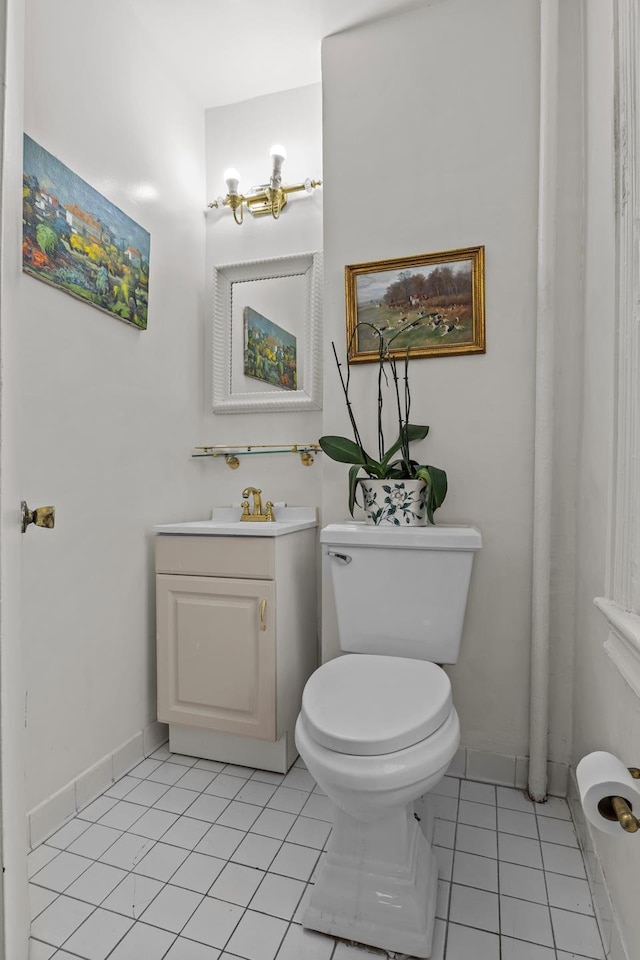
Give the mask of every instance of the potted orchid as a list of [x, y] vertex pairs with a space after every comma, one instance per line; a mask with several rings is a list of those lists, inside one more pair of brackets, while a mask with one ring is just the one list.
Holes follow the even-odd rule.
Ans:
[[[352, 335], [362, 326], [372, 327], [379, 339], [377, 407], [378, 459], [373, 458], [365, 449], [352, 407], [349, 392], [351, 367], [345, 375], [333, 342], [332, 347], [355, 440], [339, 436], [322, 436], [318, 443], [326, 455], [338, 462], [351, 464], [349, 472], [349, 511], [353, 515], [359, 487], [363, 495], [363, 507], [370, 522], [376, 524], [413, 525], [434, 522], [434, 513], [443, 503], [447, 490], [447, 475], [442, 469], [417, 462], [410, 454], [410, 443], [426, 438], [430, 426], [410, 423], [411, 398], [408, 375], [409, 349], [405, 353], [401, 371], [398, 370], [398, 357], [390, 349], [392, 342], [421, 321], [417, 320], [389, 336], [373, 324], [358, 323]], [[385, 387], [392, 390], [397, 411], [398, 435], [390, 446], [386, 448], [383, 427], [383, 408]]]

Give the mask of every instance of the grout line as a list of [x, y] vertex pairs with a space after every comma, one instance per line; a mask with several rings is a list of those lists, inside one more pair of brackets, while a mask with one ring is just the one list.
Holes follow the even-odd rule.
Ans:
[[[500, 960], [502, 960], [503, 953], [502, 946], [502, 897], [501, 893], [500, 864], [501, 864], [500, 855], [498, 828], [498, 811], [496, 806], [496, 839], [497, 847], [496, 868], [497, 890], [498, 925], [498, 949]], [[497, 799], [497, 791], [496, 793], [496, 801]]]
[[[454, 828], [453, 842], [449, 896], [449, 902], [447, 910], [447, 915], [443, 948], [443, 957], [446, 957], [448, 950], [448, 943], [450, 927], [450, 915], [453, 886], [453, 879], [457, 846], [458, 821], [456, 817]], [[459, 812], [461, 785], [460, 783], [458, 788], [457, 809], [457, 813]], [[434, 819], [434, 833], [435, 831], [435, 817]]]
[[542, 850], [542, 840], [537, 815], [535, 820], [543, 867], [543, 879], [547, 902], [547, 910], [554, 952], [559, 948], [557, 947], [554, 927], [551, 912], [549, 901], [549, 892], [547, 880], [546, 871], [544, 868], [544, 860]]
[[[47, 907], [52, 905], [58, 897], [64, 896], [68, 899], [72, 899], [85, 904], [105, 909], [119, 916], [128, 916], [128, 914], [122, 914], [112, 908], [103, 907], [104, 902], [111, 896], [124, 881], [126, 877], [122, 878], [111, 891], [109, 891], [97, 905], [93, 901], [85, 900], [81, 897], [72, 895], [66, 892], [82, 875], [72, 881], [65, 890], [61, 892], [30, 881], [31, 885], [35, 885], [40, 889], [56, 894], [53, 900], [37, 914], [31, 919], [35, 920]], [[580, 910], [554, 904], [550, 903], [547, 892], [547, 903], [542, 903], [537, 900], [533, 900], [520, 896], [505, 892], [504, 896], [526, 903], [530, 903], [540, 906], [546, 906], [562, 912], [574, 914], [578, 916], [595, 918], [595, 914], [592, 907], [591, 912], [585, 912]], [[306, 887], [310, 885], [311, 881], [302, 880], [298, 877], [294, 877], [288, 874], [277, 873], [271, 870], [248, 866], [245, 864], [235, 863], [237, 862], [229, 860], [225, 862], [225, 866], [232, 865], [243, 867], [250, 870], [254, 869], [258, 870], [264, 874], [263, 878], [252, 896], [252, 900], [256, 895], [266, 876], [276, 876], [302, 883], [305, 887], [296, 905], [296, 911], [301, 899], [306, 891]], [[167, 881], [162, 881], [155, 877], [148, 877], [144, 874], [134, 873], [133, 870], [124, 872], [128, 875], [131, 874], [135, 877], [141, 877], [147, 879], [152, 879], [158, 882], [163, 883], [163, 887], [172, 886], [180, 890], [198, 895], [202, 897], [210, 896], [210, 891], [220, 875], [223, 875], [224, 867], [218, 876], [211, 884], [207, 891], [204, 893], [191, 887], [186, 887], [179, 884], [173, 884], [171, 881], [175, 875], [181, 868], [182, 863]], [[472, 884], [461, 882], [456, 880], [454, 885], [463, 887], [467, 889], [473, 889], [488, 893], [496, 893], [501, 897], [499, 881], [498, 879], [498, 891], [488, 890], [484, 887], [473, 886]], [[255, 912], [270, 916], [266, 911], [251, 906], [251, 901], [246, 905], [246, 909], [251, 909]], [[217, 895], [212, 899], [216, 899], [226, 902], [231, 903], [237, 906], [244, 906], [231, 900], [226, 900], [222, 895]], [[447, 902], [447, 918], [438, 917], [438, 919], [444, 919], [448, 922], [449, 917], [450, 895]], [[499, 876], [499, 866], [501, 862], [510, 863], [507, 861], [494, 861], [489, 858], [483, 858], [492, 862], [496, 862], [498, 866], [498, 878]], [[100, 861], [92, 861], [91, 866], [95, 864], [103, 866], [111, 866]], [[453, 884], [453, 880], [449, 881], [442, 879], [438, 882], [448, 883], [450, 887], [450, 894]], [[147, 905], [145, 909], [155, 900], [155, 896]], [[188, 854], [197, 852], [194, 850], [189, 850]], [[531, 867], [524, 867], [524, 869], [538, 869]], [[582, 879], [580, 878], [568, 877], [568, 879]], [[277, 915], [277, 919], [286, 919]], [[547, 871], [537, 871], [546, 874]], [[545, 889], [547, 889], [546, 884], [546, 876], [545, 879]], [[523, 866], [519, 864], [513, 864], [516, 866]], [[142, 919], [140, 917], [129, 919]], [[318, 851], [319, 856], [323, 851]], [[554, 874], [557, 876], [567, 876], [563, 875]], [[122, 870], [125, 868], [115, 868]], [[586, 883], [588, 881], [581, 881]]]

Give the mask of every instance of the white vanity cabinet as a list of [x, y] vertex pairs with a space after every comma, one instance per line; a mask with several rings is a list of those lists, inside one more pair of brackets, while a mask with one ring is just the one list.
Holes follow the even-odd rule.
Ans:
[[304, 684], [317, 665], [316, 538], [314, 526], [281, 533], [282, 524], [260, 524], [273, 529], [272, 533], [228, 535], [226, 530], [216, 534], [158, 532], [156, 542], [158, 719], [169, 724], [171, 750], [180, 753], [285, 772], [295, 759], [294, 729]]

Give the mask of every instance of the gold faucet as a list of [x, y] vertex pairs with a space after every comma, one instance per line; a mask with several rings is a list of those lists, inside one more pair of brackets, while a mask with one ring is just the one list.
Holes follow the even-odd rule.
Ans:
[[[264, 515], [262, 511], [261, 489], [253, 487], [248, 487], [243, 490], [242, 494], [243, 500], [241, 504], [242, 512], [240, 517], [241, 521], [252, 521], [271, 522], [275, 521], [274, 505], [271, 501], [267, 501]], [[248, 498], [251, 493], [253, 500], [253, 512], [249, 513], [249, 505]]]

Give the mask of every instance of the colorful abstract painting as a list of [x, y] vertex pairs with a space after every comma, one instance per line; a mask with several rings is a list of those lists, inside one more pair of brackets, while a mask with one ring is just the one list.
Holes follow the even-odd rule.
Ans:
[[23, 271], [58, 288], [140, 329], [147, 328], [150, 239], [149, 233], [25, 133], [24, 140], [23, 212]]
[[243, 310], [244, 328], [244, 371], [245, 375], [287, 390], [297, 390], [297, 368], [296, 337], [266, 318], [247, 305]]

